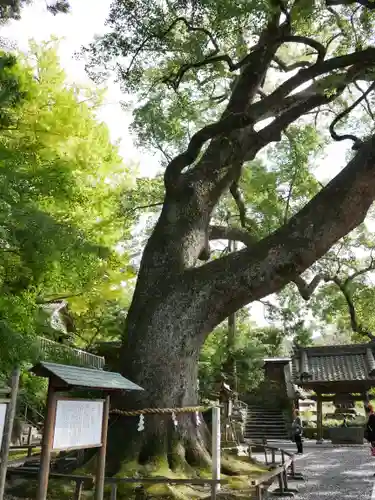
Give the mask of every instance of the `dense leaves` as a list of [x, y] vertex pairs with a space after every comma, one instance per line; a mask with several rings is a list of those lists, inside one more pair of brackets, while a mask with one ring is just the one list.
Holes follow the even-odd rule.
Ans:
[[[31, 3], [34, 0], [0, 0], [0, 22], [5, 22], [9, 20], [14, 19], [18, 20], [21, 16], [22, 8]], [[68, 13], [70, 8], [68, 0], [58, 0], [46, 3], [46, 7], [49, 12], [54, 15], [61, 13]]]
[[[0, 265], [1, 293], [0, 305], [2, 350], [1, 369], [5, 370], [14, 365], [16, 359], [26, 360], [33, 356], [26, 339], [42, 334], [56, 340], [62, 334], [72, 333], [74, 343], [80, 345], [91, 344], [95, 338], [108, 334], [114, 336], [119, 335], [114, 325], [119, 311], [130, 297], [120, 285], [134, 274], [126, 265], [126, 254], [121, 259], [114, 249], [121, 237], [126, 239], [130, 227], [120, 215], [121, 196], [130, 186], [130, 172], [124, 166], [115, 146], [111, 145], [108, 129], [96, 121], [95, 112], [103, 96], [93, 90], [67, 85], [64, 74], [59, 65], [54, 44], [36, 45], [31, 43], [29, 56], [14, 58], [3, 53], [1, 74], [0, 183], [1, 198], [0, 213], [1, 261]], [[57, 327], [49, 322], [56, 303], [62, 305], [67, 316]]]
[[[374, 27], [374, 11], [367, 2], [292, 2], [174, 1], [165, 6], [157, 2], [135, 1], [113, 2], [108, 21], [108, 32], [84, 50], [89, 73], [99, 81], [115, 71], [124, 91], [131, 95], [134, 103], [133, 128], [139, 145], [162, 153], [164, 164], [179, 170], [170, 159], [194, 143], [194, 133], [211, 123], [224, 119], [228, 113], [254, 109], [256, 130], [265, 130], [273, 117], [302, 108], [275, 136], [265, 141], [266, 150], [250, 161], [238, 160], [245, 166], [240, 173], [237, 192], [222, 188], [211, 215], [211, 223], [241, 227], [248, 231], [241, 243], [253, 244], [282, 227], [308, 203], [323, 187], [315, 172], [329, 140], [356, 139], [351, 131], [361, 138], [373, 131], [373, 97], [371, 93], [374, 68], [373, 62], [362, 57], [364, 49], [372, 50], [370, 42]], [[371, 319], [364, 321], [363, 311], [370, 298], [372, 286], [363, 273], [347, 281], [353, 270], [365, 266], [372, 240], [370, 234], [365, 241], [361, 229], [340, 243], [340, 252], [336, 247], [305, 274], [308, 279], [323, 273], [318, 294], [306, 306], [294, 285], [289, 285], [268, 308], [270, 320], [280, 322], [289, 334], [306, 344], [311, 342], [311, 329], [304, 319], [315, 316], [316, 325], [336, 324], [339, 329], [351, 329], [361, 336], [373, 325]], [[226, 159], [223, 143], [214, 138], [210, 144], [207, 139], [195, 151], [188, 149], [187, 171], [197, 170], [197, 185], [201, 186], [204, 161], [215, 148], [223, 149], [218, 161], [225, 165]], [[162, 195], [159, 180], [149, 181], [155, 195], [138, 205], [159, 215]], [[277, 101], [270, 99], [298, 69], [305, 91], [297, 83]], [[242, 146], [231, 134], [232, 151], [249, 148], [256, 138], [241, 132], [245, 140]], [[272, 52], [272, 42], [277, 48], [263, 68], [262, 43]], [[359, 57], [342, 66], [338, 58], [350, 53]], [[250, 79], [251, 69], [264, 74], [256, 84]], [[220, 258], [229, 250], [217, 251], [220, 245], [216, 245], [211, 257]], [[323, 59], [332, 61], [326, 71], [318, 72]], [[348, 300], [356, 303], [355, 325]], [[311, 107], [302, 105], [314, 95], [318, 98]], [[312, 68], [311, 77], [303, 80], [304, 68]], [[270, 105], [257, 115], [257, 110], [268, 100]], [[228, 128], [219, 137], [227, 137], [234, 131]], [[346, 297], [337, 281], [346, 284]], [[236, 94], [237, 85], [243, 85], [244, 92]], [[334, 268], [339, 261], [340, 271]], [[208, 134], [208, 140], [216, 136]]]
[[[285, 336], [284, 331], [276, 327], [268, 327], [260, 328], [250, 322], [247, 311], [241, 311], [237, 320], [235, 343], [231, 350], [236, 369], [235, 387], [231, 387], [240, 394], [255, 391], [263, 379], [263, 361], [265, 357], [277, 356], [288, 353], [285, 343]], [[214, 330], [206, 342], [201, 353], [199, 368], [199, 385], [201, 396], [208, 399], [217, 399], [217, 384], [220, 380], [221, 374], [225, 372], [225, 366], [228, 355], [228, 324], [222, 324]]]

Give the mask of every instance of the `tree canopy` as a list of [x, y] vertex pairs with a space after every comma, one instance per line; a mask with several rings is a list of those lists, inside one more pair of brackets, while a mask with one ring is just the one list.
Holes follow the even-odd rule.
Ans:
[[[4, 23], [12, 19], [20, 20], [22, 8], [29, 4], [31, 4], [33, 0], [0, 0], [0, 22]], [[61, 13], [65, 13], [69, 12], [70, 6], [68, 0], [57, 0], [50, 3], [46, 3], [46, 7], [49, 12], [54, 15]]]
[[[2, 292], [0, 302], [2, 352], [1, 369], [5, 370], [17, 360], [28, 360], [32, 354], [27, 337], [32, 341], [38, 333], [56, 340], [58, 336], [73, 334], [74, 345], [85, 345], [113, 331], [115, 326], [108, 323], [108, 315], [113, 320], [129, 298], [120, 284], [133, 276], [133, 270], [127, 267], [126, 254], [121, 258], [115, 250], [116, 245], [131, 229], [121, 216], [121, 197], [131, 186], [131, 172], [124, 166], [117, 147], [111, 144], [108, 128], [96, 119], [96, 110], [102, 101], [103, 92], [68, 84], [64, 73], [59, 66], [55, 41], [38, 46], [32, 42], [28, 56], [1, 54], [0, 129], [0, 229], [1, 247], [0, 284]], [[51, 327], [49, 306], [58, 304], [68, 300], [68, 321], [73, 322], [68, 329]]]
[[[153, 180], [137, 180], [130, 198], [119, 201], [119, 158], [109, 141], [107, 130], [93, 121], [94, 108], [81, 100], [94, 97], [68, 87], [59, 71], [52, 72], [53, 54], [43, 57], [36, 51], [34, 69], [13, 76], [15, 94], [11, 101], [4, 98], [4, 172], [11, 217], [4, 216], [5, 245], [4, 286], [6, 300], [17, 300], [17, 307], [4, 307], [8, 329], [20, 328], [16, 320], [29, 318], [29, 330], [35, 329], [33, 311], [40, 296], [46, 300], [70, 289], [78, 290], [68, 305], [77, 312], [79, 328], [95, 339], [99, 319], [111, 324], [112, 310], [99, 300], [88, 303], [87, 286], [97, 298], [112, 279], [121, 279], [118, 261], [110, 250], [119, 239], [127, 239], [132, 222], [144, 222], [143, 208], [151, 215], [145, 227], [146, 244], [134, 237], [134, 255], [141, 253], [136, 284], [126, 319], [113, 335], [122, 334], [121, 372], [146, 390], [117, 400], [118, 409], [191, 407], [198, 403], [196, 382], [199, 369], [209, 391], [211, 380], [232, 355], [241, 366], [244, 386], [258, 383], [260, 357], [279, 352], [285, 334], [306, 345], [312, 341], [311, 331], [304, 325], [302, 300], [323, 320], [336, 325], [343, 317], [357, 335], [370, 334], [374, 318], [366, 313], [373, 294], [368, 272], [373, 271], [372, 238], [364, 222], [375, 200], [375, 139], [373, 123], [375, 48], [372, 43], [374, 12], [371, 2], [344, 0], [268, 0], [257, 2], [194, 0], [113, 0], [105, 34], [96, 38], [83, 52], [89, 74], [98, 81], [115, 74], [121, 86], [133, 99], [133, 125], [138, 146], [160, 153], [164, 173]], [[119, 419], [111, 428], [110, 455], [112, 472], [123, 471], [127, 459], [133, 476], [161, 463], [176, 471], [210, 463], [205, 430], [189, 415], [182, 415], [177, 428], [165, 419], [150, 418], [142, 435]], [[239, 335], [229, 353], [222, 322], [243, 307], [278, 292], [282, 328], [239, 327]], [[326, 146], [335, 143], [352, 147], [347, 153], [347, 165], [328, 181], [317, 174]], [[126, 219], [125, 238], [118, 220]], [[251, 368], [256, 375], [253, 380], [246, 378]], [[134, 272], [124, 267], [131, 281]], [[19, 61], [5, 71], [19, 67]]]
[[[370, 41], [374, 26], [374, 15], [370, 2], [338, 1], [333, 2], [293, 1], [239, 2], [175, 1], [164, 6], [156, 2], [138, 0], [129, 2], [113, 2], [108, 20], [108, 32], [84, 50], [89, 74], [98, 81], [115, 72], [124, 91], [133, 96], [133, 127], [139, 146], [160, 151], [163, 158], [166, 195], [160, 222], [179, 196], [186, 208], [191, 203], [199, 208], [200, 217], [205, 220], [196, 250], [183, 258], [182, 268], [194, 266], [197, 258], [208, 260], [210, 252], [208, 240], [233, 238], [249, 246], [248, 253], [222, 259], [206, 268], [233, 275], [233, 282], [247, 269], [251, 269], [249, 258], [255, 248], [273, 248], [279, 257], [270, 265], [266, 280], [270, 286], [254, 286], [254, 293], [244, 289], [239, 295], [215, 322], [240, 306], [280, 289], [294, 280], [303, 296], [308, 286], [299, 275], [317, 261], [341, 238], [364, 220], [373, 198], [370, 186], [372, 158], [374, 49]], [[322, 185], [314, 172], [328, 143], [351, 139], [353, 146], [348, 166], [327, 185]], [[162, 194], [158, 187], [149, 205], [162, 204]], [[275, 267], [282, 271], [285, 279], [269, 281]], [[228, 229], [228, 209], [232, 215]], [[365, 181], [368, 186], [364, 194], [362, 187]], [[279, 252], [279, 242], [283, 244], [283, 251]]]

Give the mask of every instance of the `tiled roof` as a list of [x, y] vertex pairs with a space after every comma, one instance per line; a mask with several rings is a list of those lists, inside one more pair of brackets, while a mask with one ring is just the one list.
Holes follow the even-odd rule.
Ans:
[[292, 369], [293, 379], [296, 384], [301, 384], [304, 380], [306, 383], [321, 382], [350, 382], [375, 381], [375, 361], [374, 356], [375, 346], [372, 342], [367, 344], [357, 344], [341, 346], [335, 346], [303, 348], [298, 348], [293, 355], [292, 364]]
[[111, 390], [135, 390], [139, 391], [143, 390], [142, 388], [122, 376], [121, 374], [113, 372], [108, 372], [101, 370], [91, 369], [46, 362], [40, 362], [30, 370], [35, 374], [42, 377], [54, 377], [62, 384], [70, 387], [100, 389], [108, 391]]

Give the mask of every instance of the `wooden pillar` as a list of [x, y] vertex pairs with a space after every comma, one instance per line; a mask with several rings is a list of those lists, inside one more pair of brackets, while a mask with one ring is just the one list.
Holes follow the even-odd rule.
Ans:
[[50, 379], [49, 384], [47, 400], [47, 404], [45, 422], [43, 432], [39, 475], [36, 500], [46, 500], [47, 496], [51, 456], [51, 451], [53, 443], [55, 419], [56, 413], [57, 396]]
[[323, 407], [322, 403], [323, 403], [321, 394], [317, 394], [317, 444], [321, 444], [323, 441]]
[[370, 397], [368, 391], [365, 391], [363, 394], [363, 400], [364, 410], [366, 410], [366, 408], [368, 405], [370, 401]]
[[2, 444], [0, 441], [0, 499], [3, 500], [4, 495], [9, 453], [13, 426], [16, 410], [17, 399], [19, 386], [20, 368], [16, 368], [13, 372], [12, 376], [11, 393], [11, 398], [7, 408], [4, 426]]
[[99, 453], [96, 476], [95, 491], [95, 500], [103, 500], [104, 493], [105, 479], [106, 454], [107, 448], [107, 443], [108, 425], [110, 405], [110, 397], [111, 396], [107, 395], [105, 400], [103, 409], [102, 428], [102, 440], [101, 447]]

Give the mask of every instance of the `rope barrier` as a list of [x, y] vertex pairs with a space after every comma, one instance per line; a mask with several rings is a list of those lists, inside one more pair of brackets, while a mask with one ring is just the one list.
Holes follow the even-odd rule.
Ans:
[[210, 410], [213, 406], [191, 406], [193, 407], [171, 408], [148, 408], [137, 410], [128, 411], [116, 409], [110, 410], [110, 414], [113, 414], [123, 416], [136, 416], [145, 415], [160, 414], [158, 415], [167, 414], [176, 414], [187, 413], [204, 412]]

